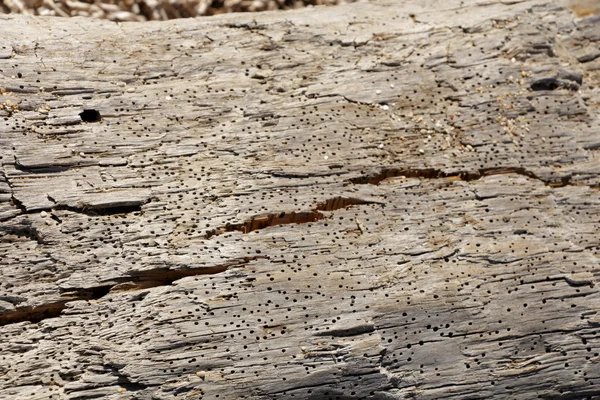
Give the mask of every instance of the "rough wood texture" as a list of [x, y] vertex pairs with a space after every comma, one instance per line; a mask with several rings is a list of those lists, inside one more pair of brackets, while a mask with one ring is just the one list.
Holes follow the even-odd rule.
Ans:
[[600, 235], [600, 17], [587, 9], [544, 0], [495, 2], [431, 0], [425, 1], [383, 1], [320, 9], [138, 24], [0, 16], [0, 85], [3, 89], [0, 129], [0, 399], [443, 399], [592, 399], [600, 397]]

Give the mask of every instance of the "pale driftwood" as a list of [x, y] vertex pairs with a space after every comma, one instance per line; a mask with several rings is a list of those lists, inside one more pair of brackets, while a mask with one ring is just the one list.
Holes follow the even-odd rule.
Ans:
[[[331, 8], [139, 24], [121, 24], [80, 19], [37, 19], [21, 16], [1, 16], [0, 84], [2, 88], [0, 215], [0, 399], [406, 399], [592, 399], [600, 397], [599, 191], [600, 179], [600, 18], [544, 0], [492, 2], [382, 1]], [[95, 122], [82, 122], [81, 112], [95, 109], [103, 119]], [[95, 111], [89, 111], [82, 118], [94, 120]]]

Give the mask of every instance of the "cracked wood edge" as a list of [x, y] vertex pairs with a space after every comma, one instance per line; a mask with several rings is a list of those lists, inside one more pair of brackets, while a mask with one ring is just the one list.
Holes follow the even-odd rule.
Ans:
[[0, 42], [0, 290], [0, 398], [20, 399], [155, 398], [335, 399], [468, 398], [594, 398], [600, 395], [598, 286], [600, 66], [598, 16], [590, 4], [529, 1], [479, 3], [430, 1], [419, 3], [382, 1], [328, 8], [140, 24], [0, 16], [5, 32]]

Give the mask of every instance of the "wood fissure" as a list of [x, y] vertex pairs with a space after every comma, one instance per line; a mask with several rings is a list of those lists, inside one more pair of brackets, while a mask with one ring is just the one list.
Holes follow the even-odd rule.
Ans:
[[327, 218], [327, 216], [320, 211], [325, 211], [329, 212], [353, 206], [359, 205], [378, 204], [383, 205], [383, 203], [378, 202], [338, 196], [327, 200], [323, 202], [319, 202], [313, 210], [302, 212], [284, 212], [263, 214], [253, 217], [242, 223], [236, 224], [226, 224], [226, 225], [207, 232], [204, 238], [209, 239], [215, 236], [230, 232], [238, 231], [245, 234], [264, 229], [270, 227], [291, 224], [304, 224], [312, 222], [316, 222]]
[[45, 304], [35, 307], [18, 307], [15, 312], [5, 313], [0, 315], [0, 326], [25, 322], [38, 323], [46, 319], [58, 317], [64, 309], [68, 300]]
[[107, 216], [134, 213], [141, 213], [143, 208], [139, 205], [121, 205], [111, 206], [105, 205], [101, 207], [76, 207], [64, 205], [58, 205], [48, 209], [40, 209], [28, 212], [53, 211], [57, 211], [64, 210], [89, 216]]
[[566, 176], [556, 180], [543, 180], [534, 173], [522, 167], [497, 167], [493, 168], [483, 168], [478, 170], [468, 171], [448, 172], [438, 169], [432, 168], [416, 169], [384, 168], [375, 173], [364, 175], [349, 179], [354, 184], [365, 184], [378, 185], [383, 181], [387, 179], [397, 177], [435, 179], [453, 178], [468, 182], [478, 180], [487, 176], [511, 174], [515, 174], [525, 176], [542, 182], [549, 187], [564, 187], [570, 184], [571, 176]]
[[260, 256], [248, 257], [222, 265], [184, 270], [174, 270], [166, 268], [159, 268], [152, 270], [134, 272], [130, 278], [123, 278], [115, 279], [109, 284], [86, 288], [63, 288], [60, 295], [65, 299], [60, 301], [33, 307], [18, 307], [12, 312], [0, 314], [0, 326], [25, 322], [38, 323], [46, 319], [59, 317], [68, 303], [78, 301], [93, 301], [102, 299], [110, 293], [128, 292], [137, 291], [170, 285], [176, 281], [187, 277], [220, 274], [232, 268], [240, 267], [254, 260], [265, 258]]

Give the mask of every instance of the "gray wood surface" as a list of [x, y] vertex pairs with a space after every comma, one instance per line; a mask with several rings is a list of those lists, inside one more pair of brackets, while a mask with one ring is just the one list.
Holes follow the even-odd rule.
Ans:
[[0, 399], [600, 399], [600, 16], [589, 9], [554, 1], [380, 1], [336, 7], [156, 22], [119, 24], [95, 20], [0, 15]]

